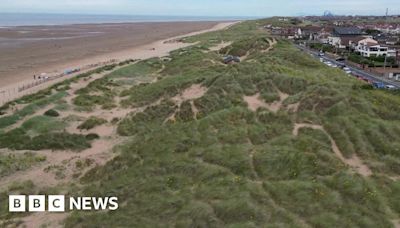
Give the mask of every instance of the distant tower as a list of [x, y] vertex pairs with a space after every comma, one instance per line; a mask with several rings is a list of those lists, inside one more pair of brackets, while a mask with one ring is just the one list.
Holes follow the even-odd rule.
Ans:
[[323, 15], [325, 17], [333, 17], [333, 13], [331, 11], [327, 10], [326, 10]]
[[389, 19], [389, 8], [386, 8], [385, 21], [388, 21]]

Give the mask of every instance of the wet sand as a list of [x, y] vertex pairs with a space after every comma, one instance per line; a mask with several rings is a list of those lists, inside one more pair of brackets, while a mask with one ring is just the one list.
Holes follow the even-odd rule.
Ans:
[[[62, 72], [65, 69], [79, 67], [86, 64], [90, 64], [114, 58], [122, 60], [135, 48], [153, 43], [153, 42], [193, 32], [213, 28], [220, 22], [160, 22], [154, 23], [149, 23], [96, 24], [80, 25], [50, 26], [29, 26], [5, 28], [0, 28], [0, 87], [2, 87], [22, 81], [32, 79], [33, 75], [38, 75], [42, 73]], [[119, 57], [118, 53], [124, 53], [124, 56]]]

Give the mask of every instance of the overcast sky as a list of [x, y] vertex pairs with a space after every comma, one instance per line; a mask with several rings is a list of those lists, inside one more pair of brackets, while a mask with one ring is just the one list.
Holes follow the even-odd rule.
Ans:
[[0, 0], [0, 12], [22, 12], [45, 13], [67, 13], [90, 14], [118, 14], [141, 15], [163, 15], [186, 16], [259, 16], [292, 15], [296, 16], [301, 15], [321, 15], [325, 10], [329, 10], [336, 14], [367, 15], [365, 14], [383, 15], [388, 7], [391, 14], [400, 14], [400, 4], [399, 0]]

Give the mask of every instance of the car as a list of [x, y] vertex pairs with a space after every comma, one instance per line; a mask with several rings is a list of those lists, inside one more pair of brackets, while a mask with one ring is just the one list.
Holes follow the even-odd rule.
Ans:
[[391, 85], [386, 85], [385, 88], [389, 90], [394, 90], [397, 88], [395, 86]]
[[344, 62], [345, 60], [345, 58], [341, 57], [340, 57], [335, 60], [338, 62]]
[[343, 70], [346, 71], [350, 71], [351, 69], [347, 67], [344, 67]]
[[325, 56], [325, 53], [321, 52], [317, 55], [320, 56]]
[[339, 67], [335, 64], [332, 64], [331, 67], [335, 68]]
[[379, 82], [374, 82], [372, 83], [375, 88], [378, 89], [382, 89], [386, 88], [387, 85], [383, 84], [385, 83]]
[[345, 73], [350, 74], [352, 74], [352, 71], [350, 70], [346, 70]]

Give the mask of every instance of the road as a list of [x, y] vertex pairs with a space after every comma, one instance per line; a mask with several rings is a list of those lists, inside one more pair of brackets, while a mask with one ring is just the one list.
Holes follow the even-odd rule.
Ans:
[[334, 59], [330, 58], [326, 56], [318, 56], [319, 52], [311, 50], [303, 46], [297, 45], [296, 45], [298, 48], [312, 55], [317, 58], [322, 58], [327, 61], [329, 61], [339, 66], [345, 66], [349, 68], [353, 72], [371, 81], [375, 82], [379, 82], [383, 83], [387, 85], [391, 85], [397, 88], [398, 89], [400, 89], [400, 84], [399, 82], [395, 82], [388, 79], [383, 78], [380, 76], [367, 72], [351, 66], [349, 66], [342, 62], [339, 62]]

